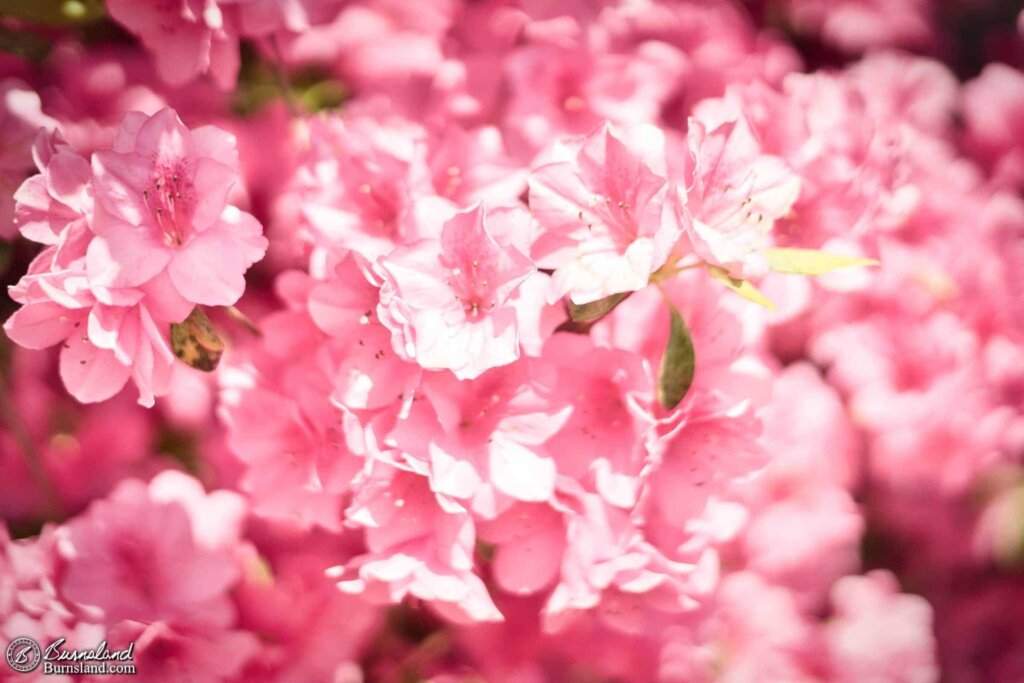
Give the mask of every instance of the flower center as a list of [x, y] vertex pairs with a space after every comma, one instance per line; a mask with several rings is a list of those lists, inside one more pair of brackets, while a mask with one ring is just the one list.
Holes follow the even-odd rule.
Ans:
[[176, 159], [170, 162], [156, 162], [149, 187], [143, 191], [144, 201], [168, 245], [180, 245], [188, 235], [196, 202], [196, 195], [189, 166], [185, 160]]

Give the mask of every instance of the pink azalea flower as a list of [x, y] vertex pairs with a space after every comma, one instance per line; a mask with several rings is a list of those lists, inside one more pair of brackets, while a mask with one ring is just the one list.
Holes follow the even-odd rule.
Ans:
[[670, 561], [648, 542], [632, 524], [627, 513], [607, 506], [591, 493], [575, 500], [567, 522], [566, 548], [559, 581], [544, 607], [543, 615], [545, 630], [557, 631], [564, 628], [582, 613], [595, 610], [599, 619], [611, 628], [624, 633], [652, 635], [683, 613], [698, 607], [694, 595], [700, 593], [699, 581], [692, 581], [695, 576], [707, 573], [708, 568]]
[[450, 374], [429, 374], [424, 377], [408, 415], [397, 422], [384, 439], [384, 444], [428, 471], [433, 491], [465, 502], [469, 509], [484, 518], [492, 518], [511, 501], [549, 502], [555, 494], [557, 471], [554, 459], [542, 445], [563, 426], [572, 408], [551, 395], [550, 376], [543, 366], [521, 362], [494, 369], [471, 381], [460, 381]]
[[539, 267], [555, 269], [551, 295], [556, 298], [568, 293], [574, 303], [588, 303], [616, 293], [635, 291], [646, 286], [650, 275], [666, 262], [681, 229], [674, 199], [675, 193], [666, 177], [663, 133], [652, 126], [634, 130], [624, 136], [606, 125], [583, 139], [552, 151], [553, 160], [534, 169], [530, 179], [530, 209], [543, 230], [533, 243], [532, 254]]
[[232, 608], [226, 592], [241, 577], [237, 553], [245, 504], [239, 495], [224, 491], [205, 495], [199, 483], [187, 475], [169, 470], [154, 478], [148, 486], [137, 480], [125, 480], [108, 498], [95, 502], [87, 512], [60, 529], [58, 545], [64, 564], [60, 586], [63, 595], [82, 609], [111, 625], [124, 620], [189, 624], [222, 624]]
[[[636, 504], [641, 484], [641, 472], [648, 463], [648, 437], [654, 428], [655, 419], [651, 411], [654, 394], [651, 380], [639, 355], [619, 350], [598, 347], [589, 337], [570, 334], [556, 334], [545, 346], [542, 358], [558, 371], [557, 390], [561, 400], [573, 408], [567, 423], [545, 444], [545, 449], [557, 463], [559, 474], [583, 485], [590, 491], [597, 492], [608, 504], [630, 509]], [[585, 367], [580, 366], [579, 358], [591, 359]]]
[[933, 40], [933, 6], [926, 0], [847, 0], [834, 4], [816, 0], [788, 0], [786, 10], [791, 20], [798, 31], [819, 33], [826, 41], [847, 52], [860, 52], [877, 47], [901, 47], [906, 48], [923, 47]]
[[714, 681], [719, 680], [750, 681], [763, 679], [807, 683], [820, 680], [820, 634], [800, 611], [787, 590], [769, 584], [753, 572], [734, 572], [725, 578], [708, 612], [700, 615], [698, 623], [672, 628], [668, 633], [661, 657], [663, 678], [672, 681]]
[[239, 674], [243, 668], [260, 651], [261, 643], [254, 633], [232, 629], [226, 626], [173, 626], [163, 622], [147, 623], [139, 621], [124, 621], [109, 630], [110, 649], [122, 649], [133, 643], [133, 659], [138, 671], [146, 671], [146, 679], [157, 683], [172, 683], [184, 679], [201, 683], [218, 683]]
[[786, 215], [797, 198], [801, 180], [792, 173], [781, 159], [763, 154], [749, 123], [742, 117], [710, 129], [695, 119], [689, 120], [688, 145], [692, 159], [686, 195], [686, 211], [690, 219], [685, 224], [687, 237], [694, 251], [705, 262], [724, 268], [734, 277], [749, 277], [763, 274], [767, 268], [759, 251], [768, 245], [768, 236], [776, 220]]
[[112, 151], [95, 153], [91, 174], [87, 161], [57, 137], [41, 138], [35, 152], [41, 174], [26, 181], [16, 196], [24, 236], [50, 246], [35, 259], [28, 273], [10, 293], [23, 306], [4, 325], [13, 340], [30, 348], [43, 348], [62, 342], [61, 375], [68, 389], [82, 402], [102, 401], [116, 394], [131, 377], [139, 387], [141, 404], [152, 406], [155, 396], [168, 392], [175, 357], [168, 342], [169, 324], [185, 320], [195, 304], [231, 305], [245, 290], [244, 271], [264, 254], [267, 243], [255, 218], [225, 203], [234, 180], [237, 161], [231, 136], [212, 128], [186, 129], [171, 110], [164, 110], [151, 117], [132, 113], [125, 118]]
[[310, 289], [308, 300], [309, 315], [316, 327], [332, 338], [331, 353], [340, 360], [334, 374], [334, 390], [331, 400], [349, 410], [376, 409], [410, 401], [421, 375], [420, 366], [407, 361], [392, 348], [392, 332], [378, 318], [377, 306], [380, 298], [379, 283], [366, 265], [351, 256], [336, 266], [333, 278]]
[[124, 120], [112, 151], [98, 152], [93, 157], [97, 211], [91, 227], [97, 236], [90, 245], [87, 260], [89, 278], [94, 287], [137, 287], [152, 280], [165, 271], [175, 292], [183, 301], [208, 305], [232, 305], [244, 292], [244, 272], [264, 255], [267, 244], [257, 220], [227, 204], [228, 192], [237, 179], [237, 154], [233, 137], [211, 126], [188, 130], [171, 110], [165, 109], [150, 117], [130, 113]]
[[509, 364], [519, 357], [516, 309], [509, 303], [518, 287], [533, 271], [533, 263], [516, 247], [516, 235], [529, 234], [529, 216], [518, 210], [487, 210], [479, 206], [445, 221], [439, 240], [426, 240], [398, 248], [378, 263], [383, 278], [378, 315], [391, 332], [394, 351], [430, 370], [450, 369], [459, 379], [473, 379], [490, 368]]
[[160, 77], [171, 85], [182, 85], [200, 75], [209, 72], [219, 87], [226, 90], [234, 86], [239, 67], [238, 41], [225, 24], [224, 17], [217, 0], [172, 0], [168, 2], [157, 0], [112, 0], [107, 7], [111, 17], [138, 37], [153, 54]]

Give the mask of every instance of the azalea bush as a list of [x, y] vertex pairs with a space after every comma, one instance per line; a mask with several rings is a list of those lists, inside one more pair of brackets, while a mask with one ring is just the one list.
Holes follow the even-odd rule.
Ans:
[[360, 681], [1008, 682], [1024, 679], [1024, 12], [1001, 0], [752, 0], [743, 4], [697, 0], [41, 0], [0, 2], [0, 268], [8, 290], [0, 349], [0, 646], [22, 638], [80, 649], [131, 647], [139, 681], [356, 683]]

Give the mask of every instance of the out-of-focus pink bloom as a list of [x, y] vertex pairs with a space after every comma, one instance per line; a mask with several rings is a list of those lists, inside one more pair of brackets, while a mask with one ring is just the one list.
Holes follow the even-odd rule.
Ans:
[[386, 445], [409, 458], [419, 467], [429, 467], [430, 487], [438, 493], [462, 501], [477, 515], [489, 520], [514, 500], [537, 503], [551, 501], [555, 494], [557, 472], [554, 458], [542, 445], [563, 426], [571, 411], [570, 405], [550, 395], [549, 375], [541, 363], [527, 361], [492, 369], [471, 381], [460, 381], [450, 374], [432, 373], [424, 377], [407, 417], [399, 421], [386, 437]]
[[499, 621], [503, 618], [492, 601], [483, 582], [473, 571], [475, 532], [472, 519], [461, 505], [445, 495], [432, 493], [426, 478], [412, 472], [377, 463], [348, 512], [351, 524], [364, 529], [368, 552], [331, 571], [344, 592], [358, 594], [375, 603], [385, 604], [398, 602], [408, 595], [421, 599], [446, 618], [459, 623], [483, 621]]
[[111, 0], [106, 6], [112, 18], [138, 37], [153, 54], [160, 77], [172, 85], [181, 85], [202, 74], [209, 73], [222, 89], [234, 87], [240, 63], [237, 38], [225, 24], [224, 16], [217, 0]]
[[377, 606], [338, 590], [334, 582], [325, 575], [325, 569], [352, 556], [355, 544], [346, 542], [355, 532], [339, 538], [333, 533], [312, 531], [300, 533], [258, 533], [259, 554], [247, 561], [245, 579], [236, 591], [240, 626], [263, 637], [259, 654], [246, 670], [246, 680], [349, 680], [340, 676], [353, 667], [380, 627], [383, 615]]
[[788, 0], [786, 10], [789, 20], [797, 31], [817, 33], [827, 42], [847, 52], [856, 53], [879, 47], [896, 47], [912, 48], [927, 46], [933, 39], [934, 6], [927, 0], [844, 0], [838, 3], [831, 3], [820, 0]]
[[13, 196], [16, 189], [34, 170], [32, 148], [40, 129], [55, 130], [58, 126], [57, 122], [42, 112], [39, 96], [25, 84], [15, 79], [0, 80], [0, 147], [4, 151], [0, 157], [0, 239], [10, 239], [16, 235], [18, 228], [14, 220], [14, 205]]
[[662, 680], [677, 682], [692, 681], [708, 682], [721, 680], [740, 681], [772, 680], [808, 683], [821, 680], [818, 635], [805, 616], [801, 614], [788, 591], [771, 585], [752, 572], [736, 572], [725, 578], [708, 610], [696, 613], [697, 623], [671, 627], [665, 632], [659, 674]]
[[562, 563], [560, 580], [545, 605], [543, 615], [545, 629], [557, 631], [594, 609], [597, 617], [611, 629], [630, 634], [654, 634], [684, 612], [695, 609], [698, 603], [695, 597], [710, 589], [715, 562], [707, 557], [701, 565], [672, 562], [651, 545], [631, 522], [627, 513], [608, 506], [595, 495], [585, 494], [569, 504], [566, 527], [566, 550]]
[[520, 167], [507, 155], [501, 134], [495, 127], [485, 127], [469, 130], [451, 126], [442, 135], [432, 136], [428, 142], [429, 148], [427, 159], [435, 192], [466, 208], [478, 202], [485, 202], [493, 206], [503, 206], [515, 204], [526, 187], [526, 169]]
[[226, 593], [240, 578], [238, 547], [245, 507], [242, 497], [226, 491], [205, 494], [196, 479], [170, 470], [155, 477], [149, 485], [137, 480], [125, 480], [108, 498], [94, 503], [87, 512], [59, 530], [59, 550], [64, 562], [60, 586], [63, 595], [91, 615], [111, 625], [123, 620], [193, 624], [221, 625], [230, 620], [232, 607]]
[[[852, 419], [874, 438], [868, 465], [870, 473], [898, 489], [912, 489], [929, 481], [928, 487], [949, 492], [961, 491], [975, 481], [980, 471], [1001, 460], [1000, 439], [1007, 416], [994, 408], [971, 366], [980, 351], [975, 333], [953, 316], [940, 313], [923, 320], [882, 316], [835, 326], [820, 336], [813, 346], [814, 356], [832, 365], [830, 379], [848, 393]], [[941, 408], [954, 400], [959, 408], [953, 415]]]
[[309, 129], [310, 152], [296, 174], [295, 190], [302, 199], [301, 213], [309, 227], [307, 241], [317, 248], [336, 248], [353, 251], [371, 260], [388, 253], [397, 246], [420, 237], [436, 236], [441, 220], [429, 233], [417, 224], [415, 201], [419, 195], [433, 195], [430, 175], [416, 145], [423, 131], [414, 124], [384, 125], [367, 117], [327, 117], [310, 121]]
[[965, 84], [962, 93], [962, 113], [966, 129], [966, 144], [971, 152], [997, 182], [1006, 187], [1017, 190], [1024, 188], [1024, 73], [1007, 65], [994, 63], [985, 67], [981, 75]]
[[87, 260], [90, 283], [95, 287], [136, 287], [148, 282], [166, 270], [175, 291], [164, 294], [169, 300], [175, 293], [192, 304], [233, 305], [244, 291], [244, 272], [263, 256], [267, 243], [255, 218], [227, 205], [228, 193], [237, 179], [237, 154], [233, 137], [214, 127], [186, 128], [171, 109], [164, 109], [151, 117], [128, 115], [112, 150], [94, 154], [95, 197], [99, 208], [91, 226], [97, 236], [90, 244]]
[[473, 379], [488, 369], [514, 362], [519, 356], [516, 311], [510, 301], [520, 285], [534, 270], [532, 262], [519, 250], [518, 245], [526, 249], [526, 239], [531, 227], [529, 214], [519, 210], [487, 210], [480, 206], [456, 215], [444, 223], [439, 240], [424, 240], [397, 249], [379, 262], [383, 281], [378, 316], [393, 333], [392, 342], [395, 352], [430, 370], [450, 369], [461, 379]]
[[895, 578], [887, 571], [875, 571], [863, 576], [849, 576], [837, 582], [832, 591], [833, 617], [825, 627], [824, 632], [834, 676], [831, 680], [847, 682], [876, 681], [890, 681], [904, 683], [929, 683], [940, 679], [931, 631], [932, 609], [920, 596], [901, 594]]
[[607, 120], [625, 128], [657, 121], [663, 104], [669, 100], [675, 81], [684, 68], [685, 59], [677, 50], [665, 44], [652, 42], [638, 46], [630, 53], [617, 54], [604, 50], [592, 51], [576, 46], [567, 47], [549, 44], [532, 45], [516, 51], [505, 60], [512, 100], [507, 109], [505, 126], [511, 136], [525, 143], [526, 149], [534, 151], [541, 149], [557, 136], [587, 134]]
[[530, 178], [530, 209], [543, 230], [533, 243], [532, 254], [539, 267], [555, 269], [551, 294], [554, 299], [566, 294], [577, 304], [592, 302], [612, 294], [635, 291], [646, 286], [650, 275], [665, 263], [681, 230], [674, 190], [667, 179], [664, 134], [658, 129], [650, 126], [621, 133], [605, 125], [579, 141], [571, 141], [550, 151], [547, 162], [535, 169]]
[[343, 0], [215, 0], [221, 11], [228, 17], [230, 25], [238, 30], [240, 34], [249, 37], [258, 37], [282, 33], [300, 33], [318, 25], [325, 24], [334, 18], [343, 4]]
[[84, 408], [67, 399], [50, 381], [56, 365], [55, 358], [19, 351], [12, 355], [12, 376], [6, 381], [12, 400], [10, 410], [14, 413], [11, 417], [24, 423], [28, 439], [36, 445], [41, 467], [35, 471], [31, 454], [12, 432], [5, 430], [0, 437], [0, 515], [11, 524], [28, 524], [57, 513], [76, 514], [94, 499], [106, 495], [122, 478], [146, 475], [161, 467], [162, 458], [152, 456], [156, 426], [150, 414], [132, 405], [127, 396], [92, 408]]

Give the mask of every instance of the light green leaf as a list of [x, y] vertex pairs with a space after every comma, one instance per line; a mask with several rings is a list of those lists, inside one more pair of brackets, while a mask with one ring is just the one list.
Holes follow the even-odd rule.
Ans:
[[868, 258], [854, 257], [808, 249], [788, 248], [770, 248], [765, 251], [769, 266], [772, 270], [783, 273], [809, 275], [813, 276], [827, 273], [842, 268], [856, 266], [871, 266], [878, 265], [878, 261]]
[[746, 280], [731, 277], [724, 269], [714, 266], [709, 266], [708, 271], [712, 278], [720, 282], [733, 291], [745, 299], [773, 311], [777, 310], [774, 304], [766, 297], [752, 284]]
[[613, 310], [616, 306], [631, 295], [631, 291], [612, 295], [596, 301], [584, 304], [574, 304], [571, 299], [567, 301], [568, 312], [571, 320], [575, 322], [585, 322], [596, 321]]
[[690, 332], [680, 313], [673, 305], [669, 304], [670, 312], [670, 333], [659, 371], [658, 400], [664, 408], [670, 410], [676, 407], [685, 396], [693, 382], [695, 371], [695, 352]]

